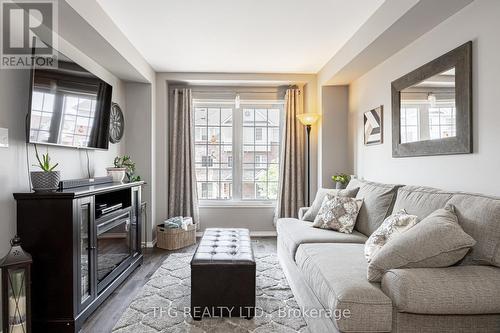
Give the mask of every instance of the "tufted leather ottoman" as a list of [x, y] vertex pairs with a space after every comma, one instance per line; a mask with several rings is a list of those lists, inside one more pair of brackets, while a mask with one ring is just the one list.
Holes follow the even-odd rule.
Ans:
[[248, 229], [208, 228], [204, 233], [199, 245], [193, 256], [191, 263], [191, 314], [193, 318], [199, 320], [203, 317], [241, 317], [250, 318], [254, 317], [255, 309], [256, 267]]

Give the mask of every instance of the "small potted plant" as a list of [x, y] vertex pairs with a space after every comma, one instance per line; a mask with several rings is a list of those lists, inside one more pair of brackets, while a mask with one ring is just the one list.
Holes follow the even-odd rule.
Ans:
[[135, 163], [131, 160], [130, 156], [124, 155], [126, 156], [117, 156], [114, 160], [114, 167], [107, 168], [108, 175], [112, 176], [114, 182], [123, 182], [126, 175], [128, 182], [139, 181], [141, 176], [135, 175]]
[[40, 157], [36, 144], [35, 147], [35, 152], [38, 163], [33, 166], [40, 168], [43, 171], [32, 171], [30, 174], [32, 185], [33, 190], [36, 192], [50, 191], [54, 191], [58, 189], [60, 178], [60, 171], [53, 171], [58, 166], [58, 162], [52, 166], [50, 158], [47, 147], [47, 152]]
[[336, 185], [336, 189], [344, 189], [350, 181], [350, 176], [346, 174], [340, 173], [333, 176], [332, 177], [333, 183], [334, 181]]

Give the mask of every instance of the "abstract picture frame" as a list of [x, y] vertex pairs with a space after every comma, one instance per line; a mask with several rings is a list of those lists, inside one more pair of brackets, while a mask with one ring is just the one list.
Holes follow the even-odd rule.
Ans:
[[364, 143], [366, 146], [383, 144], [384, 131], [383, 124], [383, 105], [380, 106], [364, 113], [363, 126], [364, 124]]

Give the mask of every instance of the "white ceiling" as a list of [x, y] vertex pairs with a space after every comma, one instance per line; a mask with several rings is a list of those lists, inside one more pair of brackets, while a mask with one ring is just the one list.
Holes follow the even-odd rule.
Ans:
[[260, 73], [316, 73], [350, 38], [385, 0], [175, 0], [97, 0], [102, 7], [131, 42], [157, 72], [237, 72]]

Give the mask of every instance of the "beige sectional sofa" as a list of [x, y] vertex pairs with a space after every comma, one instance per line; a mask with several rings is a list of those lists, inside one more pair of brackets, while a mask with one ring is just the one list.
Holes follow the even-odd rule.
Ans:
[[[358, 180], [352, 180], [347, 189], [359, 188], [357, 198], [363, 198], [364, 202], [352, 234], [345, 234], [330, 230], [312, 228], [311, 222], [300, 220], [306, 209], [300, 209], [299, 219], [285, 218], [277, 220], [278, 244], [278, 254], [286, 276], [312, 333], [335, 332], [500, 332], [500, 199], [481, 195], [441, 191], [437, 189], [423, 187], [391, 185]], [[452, 267], [442, 268], [417, 268], [388, 270], [384, 275], [380, 284], [367, 281], [367, 264], [364, 254], [364, 244], [367, 239], [393, 211], [404, 209], [422, 219], [448, 203], [454, 204], [461, 228], [478, 242], [460, 263]]]

